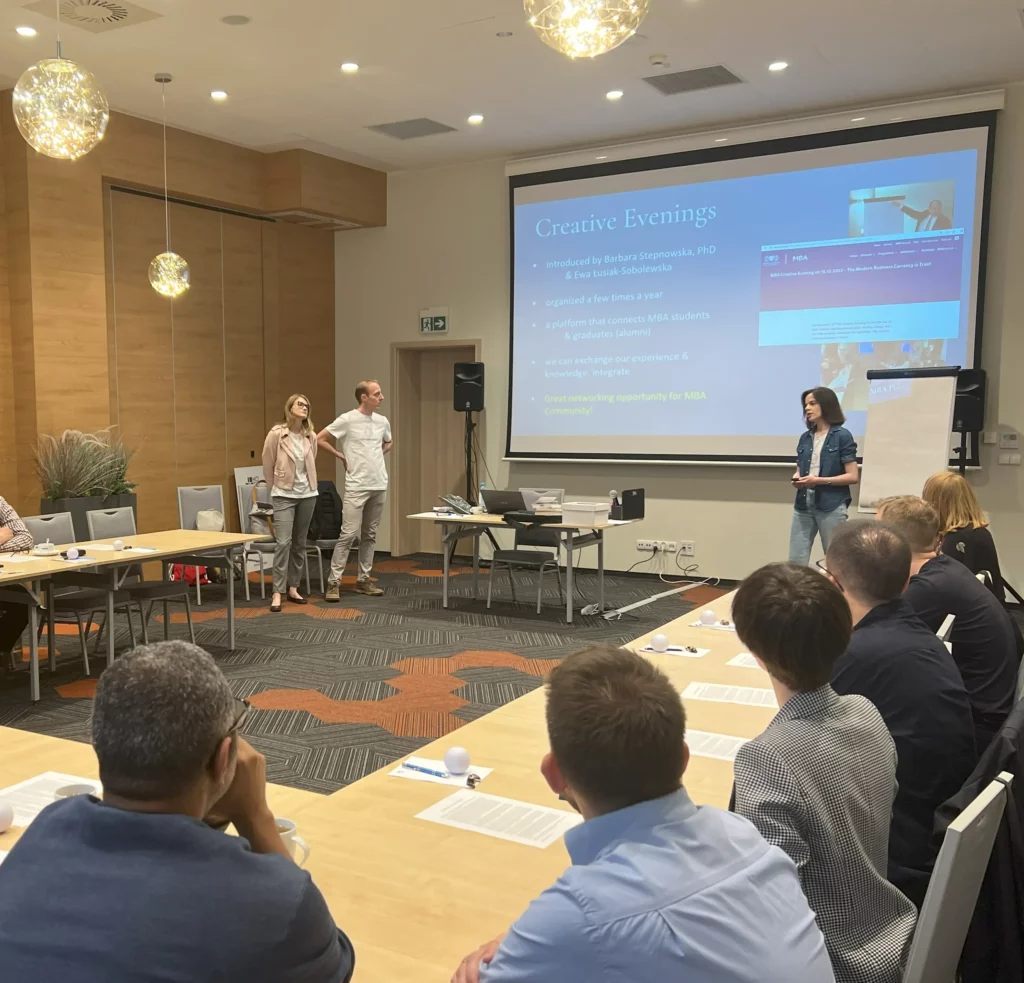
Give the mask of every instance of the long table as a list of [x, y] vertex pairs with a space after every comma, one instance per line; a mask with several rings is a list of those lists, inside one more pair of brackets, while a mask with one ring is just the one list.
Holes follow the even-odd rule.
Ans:
[[[462, 514], [453, 512], [441, 513], [431, 511], [406, 516], [410, 519], [435, 522], [442, 527], [443, 577], [443, 607], [448, 609], [450, 560], [456, 544], [460, 539], [473, 538], [473, 573], [474, 597], [478, 596], [480, 550], [479, 545], [480, 536], [492, 533], [494, 529], [512, 529], [502, 515], [484, 513]], [[558, 532], [562, 538], [566, 552], [566, 622], [573, 623], [573, 585], [574, 571], [572, 555], [574, 550], [593, 544], [597, 545], [598, 599], [598, 611], [604, 611], [604, 534], [610, 530], [631, 525], [638, 520], [606, 520], [597, 524], [544, 523], [536, 528]]]
[[[455, 791], [451, 787], [388, 776], [392, 764], [327, 797], [304, 794], [283, 806], [313, 850], [307, 867], [326, 898], [336, 922], [350, 935], [356, 948], [359, 983], [447, 983], [463, 956], [508, 928], [534, 897], [555, 881], [570, 862], [561, 841], [543, 850], [416, 819], [417, 814]], [[419, 755], [438, 759], [455, 743], [467, 748], [475, 765], [495, 768], [480, 786], [480, 791], [535, 804], [567, 809], [554, 798], [539, 772], [539, 762], [548, 749], [542, 689], [537, 689], [417, 751]], [[768, 676], [761, 670], [727, 665], [743, 648], [734, 632], [691, 627], [699, 612], [693, 611], [632, 642], [628, 647], [639, 652], [657, 632], [667, 635], [670, 644], [711, 649], [702, 659], [642, 653], [665, 671], [680, 691], [693, 681], [768, 688]], [[775, 709], [687, 700], [688, 729], [753, 738], [769, 724]], [[20, 779], [10, 769], [22, 768], [21, 778], [48, 769], [91, 775], [83, 745], [54, 744], [61, 754], [20, 764], [18, 744], [9, 745], [0, 729], [0, 779], [6, 784]], [[696, 802], [721, 807], [728, 804], [733, 779], [731, 762], [693, 755], [683, 781]], [[730, 617], [731, 594], [709, 605], [719, 617]], [[55, 740], [17, 733], [21, 741]], [[9, 848], [0, 835], [0, 850]]]
[[[508, 927], [534, 898], [557, 878], [570, 862], [561, 842], [542, 850], [415, 819], [416, 814], [455, 791], [449, 787], [388, 776], [391, 765], [303, 809], [296, 817], [301, 833], [314, 848], [308, 868], [327, 899], [336, 921], [352, 937], [357, 953], [359, 983], [447, 983], [462, 957]], [[539, 773], [539, 762], [548, 749], [544, 713], [544, 692], [539, 688], [417, 751], [418, 755], [439, 759], [453, 744], [467, 747], [474, 763], [496, 769], [479, 787], [480, 791], [540, 805], [561, 808]], [[693, 681], [768, 687], [768, 676], [760, 670], [726, 665], [743, 648], [733, 632], [688, 627], [698, 614], [693, 611], [660, 629], [674, 645], [694, 645], [712, 650], [702, 659], [649, 655], [680, 690]], [[690, 701], [687, 706], [689, 728], [750, 738], [760, 733], [775, 714], [773, 709]], [[726, 807], [732, 786], [731, 762], [692, 756], [684, 782], [696, 802]], [[708, 606], [728, 618], [730, 597]], [[639, 651], [650, 638], [644, 635], [629, 646]]]
[[[228, 574], [227, 610], [228, 616], [229, 648], [235, 649], [234, 572], [231, 554], [243, 544], [261, 538], [245, 534], [191, 530], [171, 530], [120, 537], [120, 542], [131, 549], [114, 550], [115, 538], [68, 544], [57, 548], [65, 549], [72, 545], [87, 552], [84, 559], [72, 561], [51, 557], [44, 558], [21, 554], [0, 554], [0, 588], [6, 585], [21, 585], [25, 591], [0, 591], [0, 600], [28, 604], [30, 612], [30, 697], [33, 702], [40, 700], [38, 641], [38, 615], [45, 605], [41, 595], [41, 584], [59, 578], [62, 583], [101, 587], [106, 590], [107, 646], [108, 665], [114, 660], [115, 652], [113, 591], [117, 590], [130, 567], [153, 561], [164, 563], [183, 556], [210, 555], [211, 566], [219, 556], [223, 556]], [[53, 634], [51, 630], [48, 639], [52, 670]], [[139, 547], [145, 548], [147, 552], [135, 551]]]
[[[49, 771], [64, 773], [99, 781], [98, 761], [90, 744], [0, 726], [0, 789]], [[317, 793], [267, 783], [267, 800], [276, 817], [289, 818], [324, 797]], [[9, 851], [24, 832], [23, 828], [13, 827], [5, 833], [0, 834], [0, 850]]]

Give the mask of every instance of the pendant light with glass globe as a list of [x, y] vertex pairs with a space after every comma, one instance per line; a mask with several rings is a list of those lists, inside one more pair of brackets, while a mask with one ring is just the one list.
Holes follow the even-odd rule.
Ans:
[[28, 68], [20, 77], [13, 91], [12, 100], [13, 114], [19, 131], [29, 145], [38, 152], [55, 159], [75, 160], [89, 153], [103, 137], [109, 121], [109, 106], [105, 95], [96, 78], [87, 70], [62, 56], [60, 36], [60, 0], [56, 0], [57, 8], [57, 58], [44, 59]]
[[572, 58], [593, 57], [608, 52], [625, 41], [635, 33], [649, 11], [650, 0], [524, 0], [524, 6], [530, 24], [545, 43]]
[[172, 299], [178, 298], [190, 289], [190, 271], [187, 263], [182, 257], [171, 250], [167, 164], [166, 109], [166, 84], [172, 81], [172, 76], [167, 73], [158, 73], [153, 77], [161, 86], [163, 146], [163, 165], [165, 200], [165, 220], [166, 250], [155, 257], [151, 262], [149, 269], [149, 280], [154, 290], [162, 296]]

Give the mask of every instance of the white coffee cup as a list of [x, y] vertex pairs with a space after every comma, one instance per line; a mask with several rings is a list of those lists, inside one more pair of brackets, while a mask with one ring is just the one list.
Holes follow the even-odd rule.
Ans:
[[[277, 829], [291, 857], [300, 866], [304, 866], [310, 855], [311, 849], [304, 839], [297, 834], [297, 827], [294, 821], [284, 818], [275, 818]], [[301, 861], [296, 858], [296, 854], [299, 849], [302, 853]]]
[[56, 801], [81, 795], [94, 795], [98, 791], [95, 785], [80, 783], [63, 786], [54, 792], [54, 801]]

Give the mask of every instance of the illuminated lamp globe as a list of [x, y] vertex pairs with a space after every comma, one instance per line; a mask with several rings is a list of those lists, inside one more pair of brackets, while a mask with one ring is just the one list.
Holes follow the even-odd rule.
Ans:
[[13, 91], [12, 103], [16, 124], [22, 136], [33, 149], [49, 157], [64, 160], [76, 160], [90, 152], [104, 136], [109, 119], [108, 101], [97, 80], [89, 71], [66, 59], [45, 59], [30, 67], [22, 74]]
[[190, 272], [187, 262], [180, 256], [173, 252], [163, 252], [155, 257], [152, 261], [149, 268], [149, 281], [156, 292], [167, 298], [175, 299], [185, 294], [190, 288]]
[[571, 58], [594, 57], [610, 51], [631, 37], [637, 30], [649, 11], [650, 0], [524, 0], [524, 6], [530, 25], [546, 44]]

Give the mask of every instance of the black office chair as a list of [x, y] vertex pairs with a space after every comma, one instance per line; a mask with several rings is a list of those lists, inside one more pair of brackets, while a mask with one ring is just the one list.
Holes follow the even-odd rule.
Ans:
[[[500, 564], [507, 567], [513, 602], [517, 602], [513, 569], [517, 567], [538, 570], [537, 613], [541, 613], [544, 575], [549, 568], [555, 569], [560, 598], [564, 601], [559, 562], [560, 535], [557, 531], [518, 523], [508, 523], [516, 529], [513, 550], [495, 550], [491, 559], [490, 576], [488, 581], [487, 608], [491, 608], [492, 590], [496, 569]], [[553, 553], [546, 549], [519, 549], [524, 546], [535, 547], [554, 547]]]

